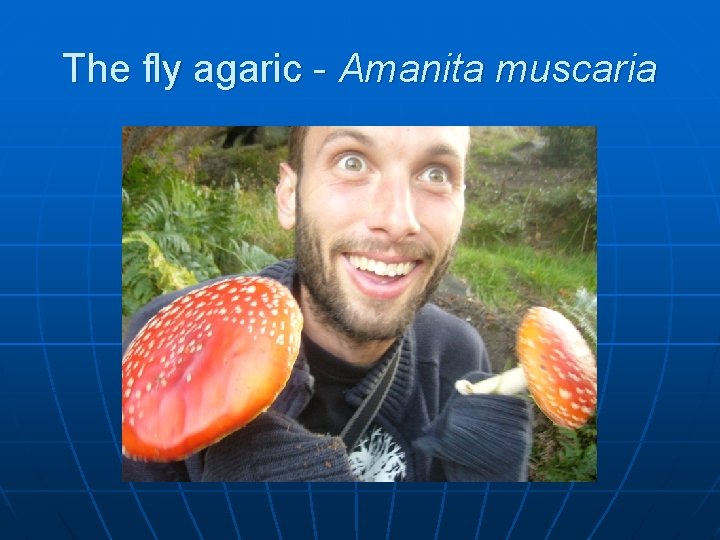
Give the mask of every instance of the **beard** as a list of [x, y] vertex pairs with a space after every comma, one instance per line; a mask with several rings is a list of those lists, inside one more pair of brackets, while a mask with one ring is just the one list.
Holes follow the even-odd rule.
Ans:
[[[353, 238], [340, 238], [332, 243], [324, 258], [319, 234], [312, 221], [304, 219], [298, 208], [295, 238], [295, 249], [299, 276], [311, 299], [310, 309], [320, 322], [330, 326], [341, 333], [349, 340], [356, 343], [394, 339], [401, 335], [411, 324], [417, 312], [429, 299], [439, 284], [450, 263], [454, 249], [454, 242], [445, 252], [438, 254], [416, 243], [392, 244], [375, 240], [365, 240]], [[341, 284], [336, 266], [330, 263], [343, 253], [356, 251], [377, 252], [386, 252], [390, 250], [405, 257], [423, 260], [423, 264], [433, 269], [425, 286], [406, 299], [391, 304], [387, 301], [368, 299], [364, 306], [354, 306]]]

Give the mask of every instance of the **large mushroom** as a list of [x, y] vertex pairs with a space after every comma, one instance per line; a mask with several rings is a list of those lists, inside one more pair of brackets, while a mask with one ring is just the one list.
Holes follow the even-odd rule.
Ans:
[[535, 307], [528, 310], [518, 329], [516, 347], [520, 366], [474, 384], [466, 380], [456, 381], [456, 389], [463, 395], [487, 393], [514, 394], [528, 388], [540, 409], [558, 426], [576, 429], [584, 425], [595, 410], [597, 395], [597, 370], [594, 355], [576, 327], [559, 312], [543, 307]]
[[182, 459], [206, 447], [244, 426], [269, 407], [286, 384], [299, 351], [303, 320], [299, 307], [289, 291], [277, 281], [259, 277], [235, 277], [216, 282], [183, 295], [158, 312], [139, 332], [128, 347], [122, 361], [122, 452], [131, 459], [151, 461], [172, 461]]

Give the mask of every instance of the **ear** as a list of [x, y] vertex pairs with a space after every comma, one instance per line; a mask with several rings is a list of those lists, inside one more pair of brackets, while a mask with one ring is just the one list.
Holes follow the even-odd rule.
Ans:
[[297, 176], [296, 172], [286, 163], [281, 163], [279, 170], [279, 181], [276, 190], [277, 211], [280, 224], [286, 230], [292, 229], [295, 225], [296, 219], [296, 198]]

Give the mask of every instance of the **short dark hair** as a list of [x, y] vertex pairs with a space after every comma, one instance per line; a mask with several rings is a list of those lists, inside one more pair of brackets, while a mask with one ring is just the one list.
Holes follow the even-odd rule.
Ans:
[[306, 126], [292, 126], [289, 131], [288, 140], [288, 157], [287, 161], [289, 166], [294, 170], [299, 178], [302, 168], [302, 160], [304, 143], [309, 128]]

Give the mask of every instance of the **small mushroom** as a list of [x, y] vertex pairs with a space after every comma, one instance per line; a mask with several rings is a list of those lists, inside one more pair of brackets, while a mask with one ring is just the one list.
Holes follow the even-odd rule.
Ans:
[[520, 366], [474, 384], [462, 379], [456, 382], [456, 389], [464, 395], [488, 393], [515, 394], [528, 387], [540, 409], [555, 423], [560, 426], [575, 429], [584, 425], [595, 410], [597, 397], [597, 370], [594, 355], [576, 327], [559, 312], [543, 307], [535, 307], [528, 310], [519, 327], [516, 346]]
[[244, 426], [269, 407], [286, 384], [299, 351], [303, 319], [299, 308], [290, 292], [277, 281], [259, 277], [235, 277], [213, 283], [177, 298], [152, 317], [131, 342], [122, 360], [122, 452], [132, 459], [151, 461], [171, 461], [184, 459]]

